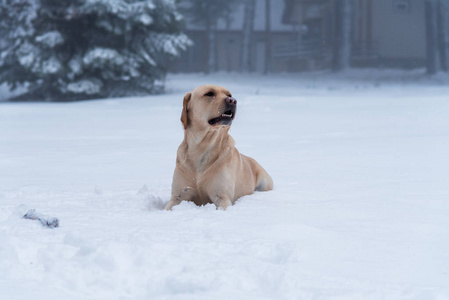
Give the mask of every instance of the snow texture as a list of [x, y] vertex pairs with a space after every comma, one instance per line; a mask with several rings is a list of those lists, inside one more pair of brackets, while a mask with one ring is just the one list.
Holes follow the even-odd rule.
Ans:
[[42, 62], [42, 66], [40, 69], [40, 71], [46, 74], [54, 74], [61, 70], [61, 64], [56, 58], [52, 57], [52, 58]]
[[23, 66], [28, 67], [32, 66], [36, 59], [36, 48], [32, 45], [28, 43], [25, 43], [21, 45], [17, 51], [17, 52], [22, 55], [19, 55], [19, 63]]
[[70, 83], [67, 86], [67, 90], [73, 93], [78, 94], [85, 94], [90, 95], [95, 94], [100, 92], [102, 86], [101, 81], [93, 79], [91, 80], [81, 80], [76, 82]]
[[152, 24], [153, 22], [153, 18], [147, 14], [143, 14], [138, 16], [138, 19], [142, 24], [147, 26]]
[[92, 65], [90, 64], [100, 65], [109, 62], [116, 65], [122, 65], [124, 61], [123, 57], [116, 51], [117, 50], [106, 48], [97, 47], [87, 52], [83, 58], [83, 63], [86, 65]]
[[51, 31], [36, 37], [36, 41], [44, 44], [51, 48], [52, 48], [62, 43], [63, 43], [64, 40], [61, 34], [57, 31]]
[[[254, 74], [172, 75], [167, 78], [168, 94], [149, 97], [112, 99], [71, 103], [1, 103], [0, 109], [0, 294], [2, 299], [371, 299], [449, 299], [449, 107], [448, 75], [426, 78], [421, 70], [413, 73], [391, 71], [379, 72], [352, 71], [336, 75], [317, 73], [260, 76]], [[161, 209], [169, 199], [177, 148], [184, 135], [179, 119], [184, 93], [205, 82], [228, 87], [238, 101], [239, 109], [230, 132], [241, 152], [258, 160], [273, 177], [276, 189], [243, 197], [225, 212], [216, 210], [213, 205], [198, 207], [185, 201], [168, 213]], [[61, 219], [60, 227], [50, 230], [22, 217], [30, 208]]]
[[80, 74], [82, 70], [82, 65], [81, 60], [78, 56], [73, 58], [72, 58], [69, 63], [70, 70], [76, 75], [76, 74]]
[[192, 44], [191, 40], [184, 34], [167, 34], [155, 33], [150, 35], [152, 44], [156, 47], [157, 50], [170, 55], [175, 56], [180, 55], [180, 50], [186, 50], [188, 46], [191, 46]]

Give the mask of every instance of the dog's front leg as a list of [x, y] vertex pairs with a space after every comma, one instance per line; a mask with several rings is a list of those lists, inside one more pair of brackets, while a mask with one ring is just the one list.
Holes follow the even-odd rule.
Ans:
[[216, 205], [217, 209], [219, 209], [226, 210], [228, 206], [232, 206], [232, 202], [228, 195], [224, 194], [218, 194], [214, 196], [216, 197], [211, 197], [211, 201]]
[[172, 195], [170, 201], [166, 204], [165, 209], [166, 210], [168, 211], [172, 209], [173, 206], [179, 205], [182, 200], [181, 200], [179, 196], [175, 195]]
[[186, 187], [177, 194], [172, 194], [170, 201], [166, 204], [165, 209], [166, 210], [171, 210], [173, 206], [179, 205], [182, 200], [190, 200], [191, 196], [192, 188], [190, 187]]

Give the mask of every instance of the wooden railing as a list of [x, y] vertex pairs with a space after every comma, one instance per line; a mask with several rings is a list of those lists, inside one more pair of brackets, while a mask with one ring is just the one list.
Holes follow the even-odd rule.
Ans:
[[[301, 59], [314, 58], [330, 58], [332, 54], [332, 45], [326, 44], [318, 40], [310, 41], [293, 40], [291, 41], [282, 43], [275, 46], [272, 51], [274, 58], [297, 58]], [[369, 43], [357, 42], [352, 45], [352, 52], [351, 56], [354, 58], [375, 58], [379, 57], [379, 48], [377, 43]]]
[[329, 50], [322, 45], [321, 41], [302, 41], [294, 40], [292, 41], [286, 42], [275, 46], [273, 49], [273, 57], [278, 58], [290, 58], [292, 57], [301, 58], [320, 57], [329, 55]]

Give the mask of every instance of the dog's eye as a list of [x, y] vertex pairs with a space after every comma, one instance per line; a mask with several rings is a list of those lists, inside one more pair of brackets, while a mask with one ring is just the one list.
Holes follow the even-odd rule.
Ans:
[[215, 95], [214, 92], [209, 92], [205, 94], [205, 96], [210, 97], [211, 97]]

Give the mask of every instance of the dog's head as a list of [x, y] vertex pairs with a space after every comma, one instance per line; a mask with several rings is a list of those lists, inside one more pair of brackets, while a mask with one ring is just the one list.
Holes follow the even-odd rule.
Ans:
[[186, 130], [190, 125], [199, 128], [219, 128], [225, 126], [230, 126], [236, 114], [237, 101], [228, 90], [222, 87], [213, 85], [204, 85], [194, 89], [191, 93], [187, 93], [184, 98], [183, 104], [183, 108], [181, 116], [181, 122]]

